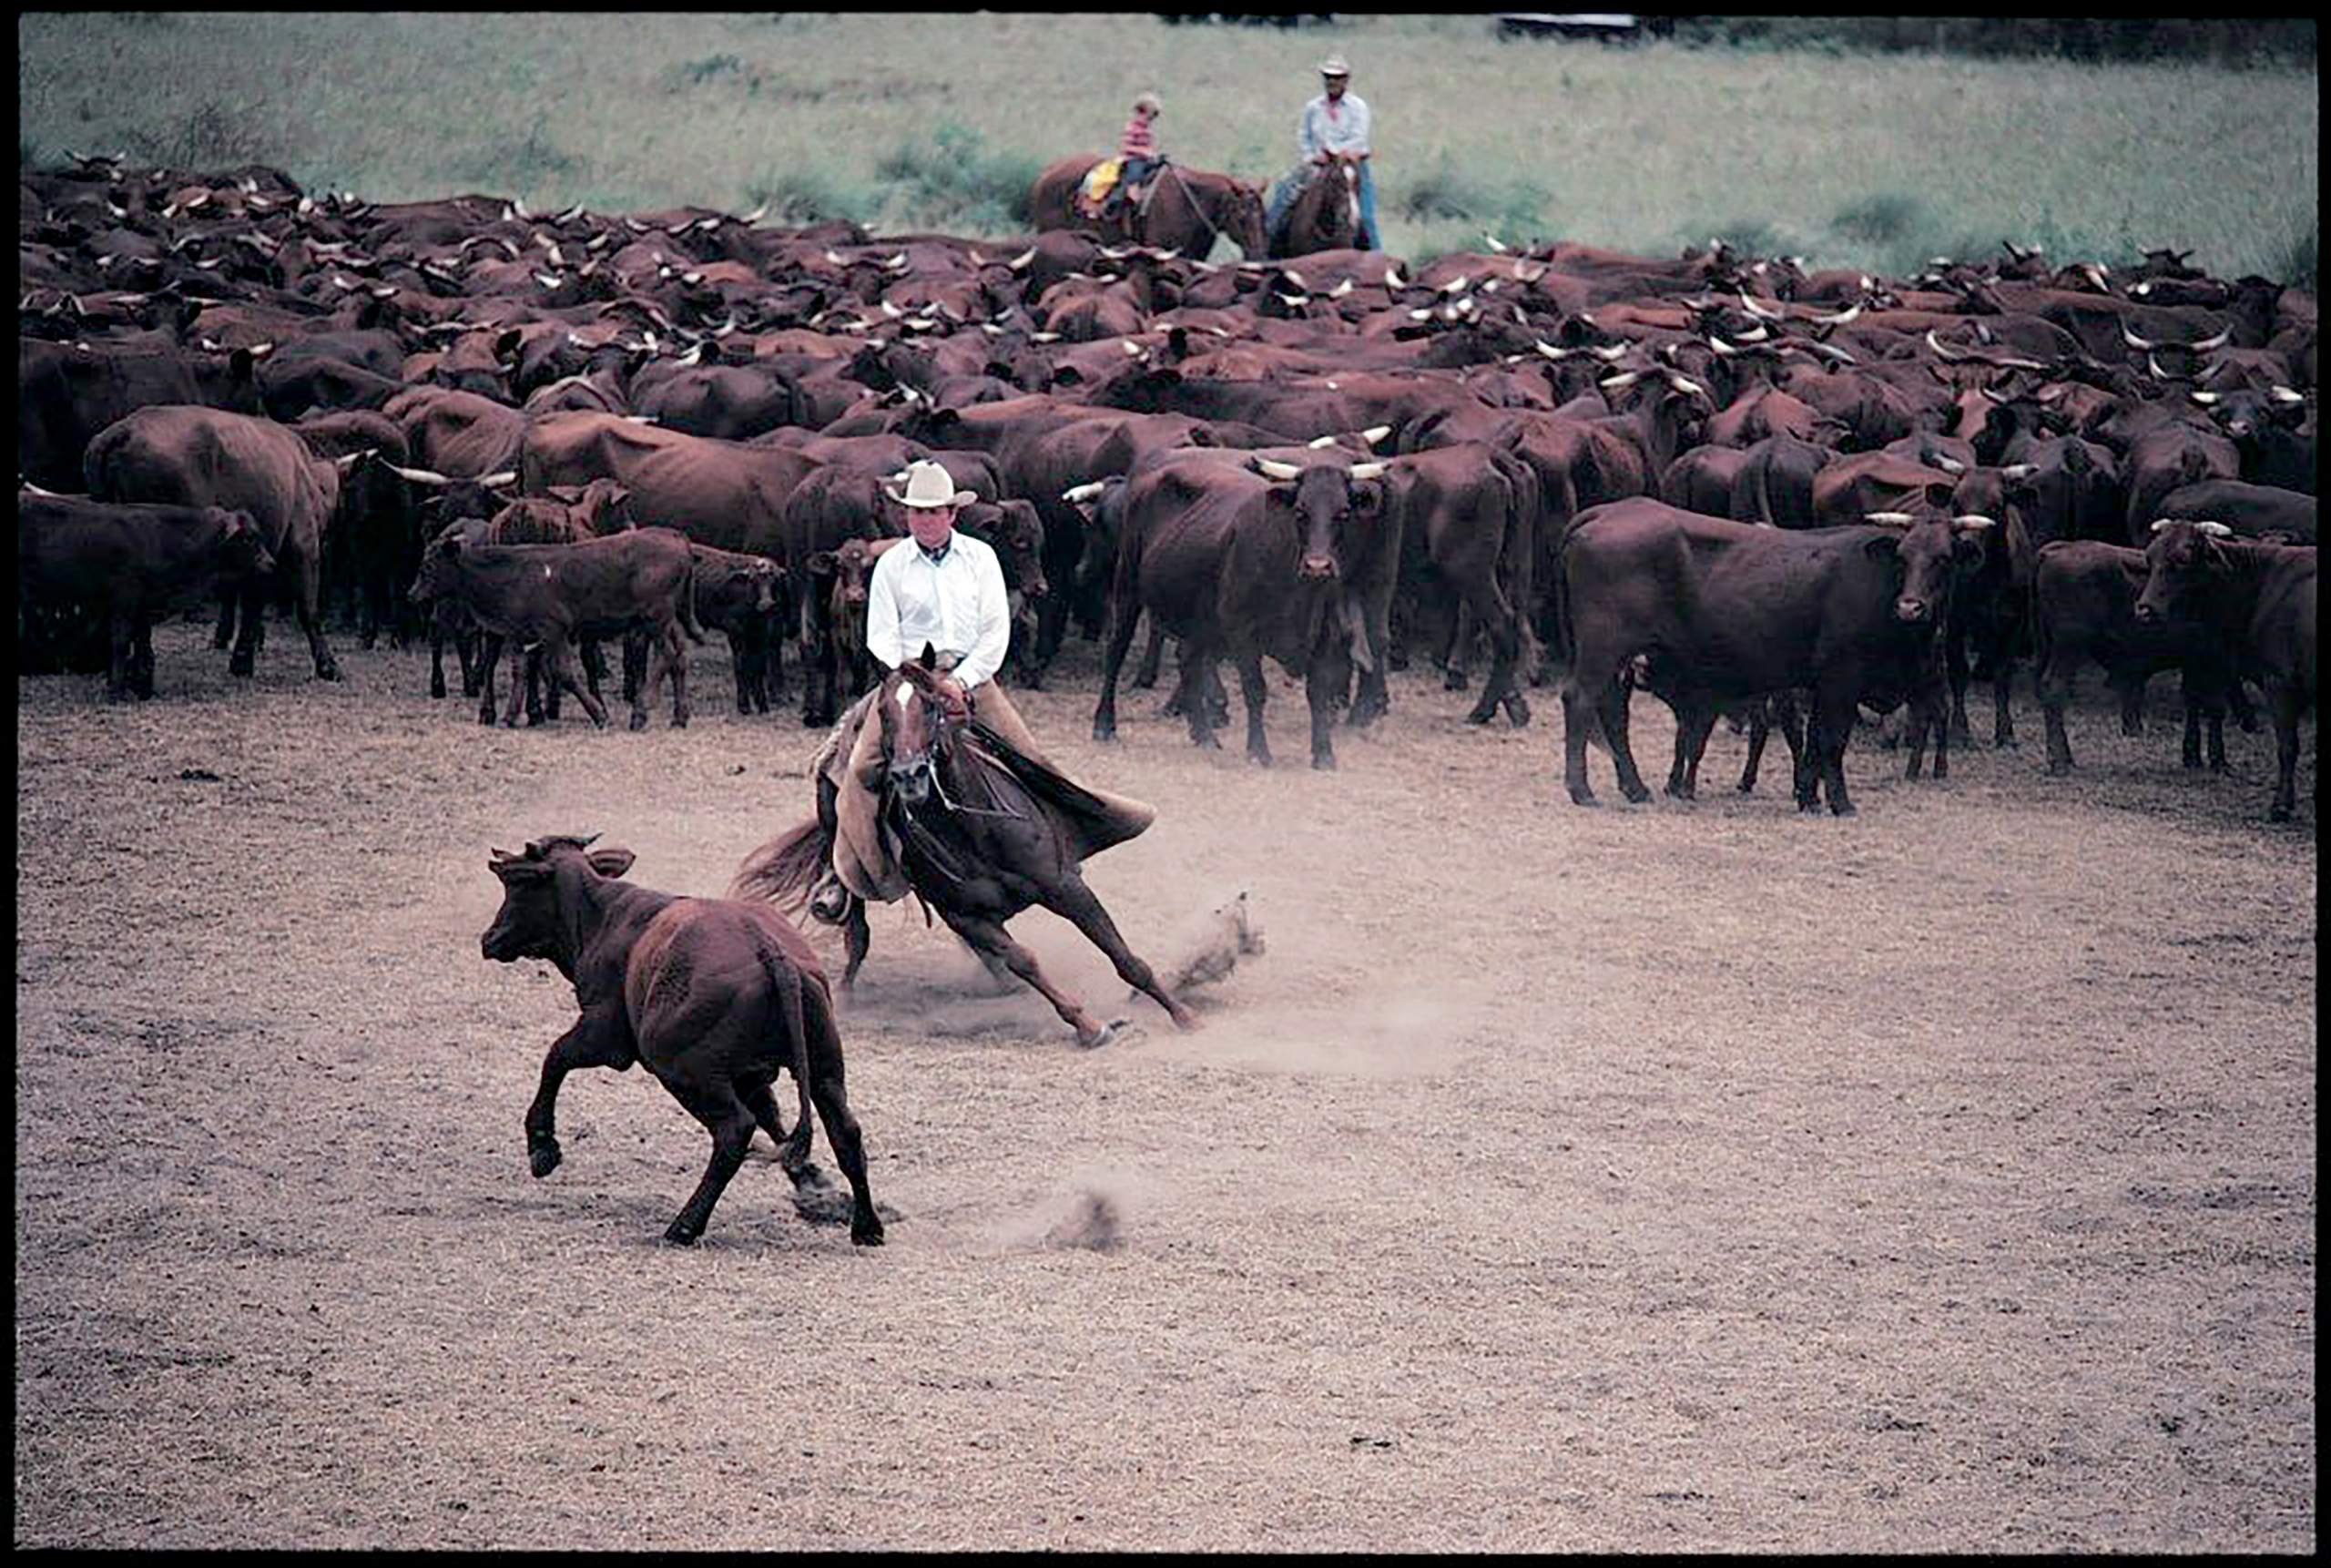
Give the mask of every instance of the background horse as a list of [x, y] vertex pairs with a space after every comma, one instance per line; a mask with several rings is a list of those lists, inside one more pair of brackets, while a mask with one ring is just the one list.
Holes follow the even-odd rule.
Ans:
[[1153, 170], [1146, 180], [1151, 191], [1138, 211], [1132, 205], [1107, 219], [1091, 219], [1077, 210], [1075, 195], [1089, 170], [1100, 160], [1096, 155], [1082, 154], [1052, 164], [1041, 172], [1032, 188], [1029, 209], [1037, 229], [1073, 229], [1167, 249], [1192, 260], [1206, 260], [1217, 235], [1227, 236], [1248, 260], [1263, 258], [1264, 189], [1223, 173], [1194, 169], [1166, 161]]
[[[937, 673], [927, 657], [904, 664], [880, 682], [867, 721], [880, 725], [880, 819], [899, 842], [901, 865], [910, 888], [987, 962], [1000, 962], [1049, 1001], [1086, 1048], [1104, 1043], [1120, 1024], [1102, 1025], [1073, 997], [1047, 980], [1033, 953], [1007, 934], [1003, 922], [1034, 904], [1068, 920], [1107, 956], [1126, 983], [1155, 999], [1183, 1030], [1196, 1028], [1196, 1018], [1161, 985], [1149, 964], [1132, 952], [1081, 874], [1080, 860], [1092, 843], [1085, 828], [1101, 803], [1044, 765], [1022, 755], [976, 720], [949, 718], [933, 685]], [[836, 828], [823, 807], [818, 816], [757, 849], [740, 867], [728, 896], [768, 899], [797, 911], [828, 877]], [[862, 901], [831, 882], [813, 912], [845, 930], [849, 955], [842, 984], [850, 985], [869, 942]]]
[[1360, 233], [1358, 163], [1353, 158], [1338, 154], [1328, 164], [1307, 166], [1305, 181], [1286, 213], [1280, 231], [1270, 238], [1268, 255], [1274, 259], [1301, 256], [1318, 250], [1356, 247]]

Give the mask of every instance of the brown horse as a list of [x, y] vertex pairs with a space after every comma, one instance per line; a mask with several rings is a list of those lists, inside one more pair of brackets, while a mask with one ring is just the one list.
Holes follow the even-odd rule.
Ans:
[[1031, 211], [1037, 229], [1073, 229], [1171, 251], [1191, 260], [1206, 260], [1218, 236], [1227, 236], [1247, 260], [1260, 260], [1264, 251], [1262, 188], [1223, 174], [1164, 163], [1150, 172], [1146, 199], [1105, 219], [1089, 219], [1077, 210], [1076, 194], [1089, 170], [1101, 159], [1091, 154], [1081, 154], [1049, 165], [1038, 177], [1031, 191]]
[[[1082, 856], [1115, 840], [1091, 836], [1104, 804], [972, 718], [950, 716], [937, 686], [929, 648], [883, 678], [871, 705], [880, 727], [880, 817], [899, 844], [899, 862], [911, 889], [992, 966], [999, 962], [1051, 1003], [1084, 1047], [1101, 1045], [1125, 1021], [1104, 1024], [1044, 976], [1033, 954], [1005, 932], [1003, 921], [1039, 904], [1072, 923], [1109, 957], [1120, 978], [1158, 1002], [1183, 1030], [1196, 1028], [1197, 1018], [1163, 987], [1149, 964], [1132, 952], [1080, 873]], [[728, 896], [767, 899], [796, 911], [808, 903], [818, 917], [845, 927], [848, 957], [842, 984], [850, 985], [868, 949], [863, 901], [828, 881], [836, 826], [822, 800], [819, 814], [755, 850], [739, 868]]]
[[1268, 254], [1271, 259], [1297, 257], [1321, 250], [1356, 247], [1360, 232], [1358, 161], [1351, 157], [1338, 155], [1323, 165], [1307, 165], [1303, 185], [1287, 210], [1279, 232], [1270, 237]]

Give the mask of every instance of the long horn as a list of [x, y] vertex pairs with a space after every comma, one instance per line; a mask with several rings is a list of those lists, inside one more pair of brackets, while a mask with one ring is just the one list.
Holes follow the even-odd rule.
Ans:
[[452, 482], [445, 476], [428, 470], [405, 467], [391, 464], [392, 472], [412, 482], [429, 484], [443, 484]]
[[1279, 461], [1257, 456], [1250, 460], [1256, 471], [1272, 479], [1281, 481], [1297, 479], [1302, 471], [1298, 465]]
[[2304, 394], [2289, 387], [2275, 383], [2270, 389], [2270, 395], [2275, 402], [2286, 404], [2303, 404], [2306, 401]]
[[1865, 514], [1865, 519], [1868, 523], [1889, 526], [1907, 526], [1915, 520], [1910, 514], [1899, 512], [1872, 512]]
[[2156, 519], [2151, 524], [2150, 533], [2158, 534], [2173, 524], [2174, 519], [2163, 517]]
[[2213, 351], [2226, 344], [2230, 340], [2230, 327], [2222, 329], [2220, 332], [2212, 337], [2194, 343], [2189, 347], [2195, 352]]
[[2130, 347], [2143, 351], [2150, 351], [2163, 345], [2143, 338], [2133, 332], [2123, 320], [2121, 323], [2122, 334], [2126, 344]]
[[2234, 530], [2222, 522], [2212, 520], [2195, 520], [2194, 525], [2197, 531], [2214, 538], [2224, 538], [2233, 536]]
[[1062, 493], [1061, 499], [1068, 504], [1081, 505], [1098, 497], [1105, 488], [1106, 481], [1095, 481], [1078, 485]]
[[501, 488], [516, 483], [520, 474], [515, 471], [501, 471], [479, 477], [475, 482], [482, 486], [491, 488]]
[[1334, 446], [1339, 439], [1337, 435], [1328, 434], [1314, 439], [1305, 443], [1308, 449], [1318, 450]]
[[1391, 433], [1392, 427], [1389, 425], [1379, 425], [1367, 428], [1359, 433], [1367, 444], [1372, 446], [1379, 443]]
[[1380, 478], [1389, 466], [1385, 462], [1371, 462], [1353, 464], [1349, 470], [1349, 477], [1356, 480], [1369, 481]]
[[1952, 521], [1955, 527], [1961, 530], [1977, 531], [1996, 526], [1996, 520], [1989, 515], [1978, 514], [1967, 514], [1955, 516]]

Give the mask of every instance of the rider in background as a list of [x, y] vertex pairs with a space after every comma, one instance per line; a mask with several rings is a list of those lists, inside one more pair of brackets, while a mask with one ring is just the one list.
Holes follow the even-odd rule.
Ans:
[[[1319, 64], [1324, 91], [1306, 105], [1298, 123], [1298, 152], [1302, 165], [1326, 165], [1338, 154], [1357, 158], [1359, 171], [1362, 249], [1380, 249], [1370, 158], [1371, 113], [1364, 100], [1348, 91], [1350, 69], [1340, 56], [1332, 56]], [[1275, 235], [1302, 183], [1306, 171], [1300, 165], [1275, 188], [1267, 219], [1267, 232]]]
[[1121, 137], [1117, 154], [1121, 163], [1119, 177], [1104, 207], [1104, 215], [1112, 215], [1138, 200], [1141, 188], [1161, 160], [1152, 124], [1162, 109], [1155, 94], [1145, 92], [1135, 99], [1131, 114]]

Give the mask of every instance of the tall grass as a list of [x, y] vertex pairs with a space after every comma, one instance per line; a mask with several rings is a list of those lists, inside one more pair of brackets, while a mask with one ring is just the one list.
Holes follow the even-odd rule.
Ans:
[[397, 201], [479, 187], [551, 209], [580, 200], [605, 211], [697, 204], [743, 210], [773, 195], [792, 212], [1003, 236], [1019, 229], [1026, 180], [1055, 157], [1109, 150], [1137, 91], [1161, 94], [1161, 144], [1178, 161], [1267, 181], [1295, 162], [1294, 126], [1322, 53], [1344, 53], [1375, 115], [1379, 214], [1395, 252], [1557, 237], [1663, 255], [1721, 234], [1833, 264], [1892, 271], [1966, 243], [1990, 255], [2003, 239], [2106, 260], [2165, 244], [2222, 274], [2279, 274], [2313, 249], [2319, 116], [2312, 68], [2247, 69], [1711, 47], [1496, 43], [1489, 17], [1361, 15], [1298, 29], [1168, 25], [1145, 14], [534, 15], [295, 13], [174, 15], [164, 25], [107, 14], [28, 15], [19, 21], [20, 148], [111, 148], [168, 138], [208, 101], [229, 107], [265, 157], [305, 182]]

